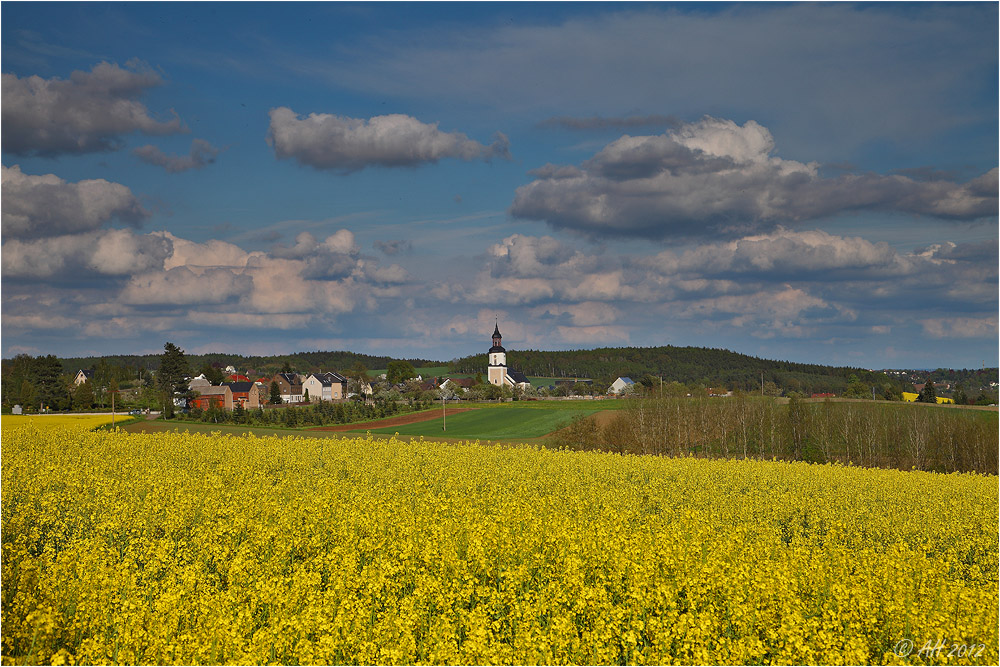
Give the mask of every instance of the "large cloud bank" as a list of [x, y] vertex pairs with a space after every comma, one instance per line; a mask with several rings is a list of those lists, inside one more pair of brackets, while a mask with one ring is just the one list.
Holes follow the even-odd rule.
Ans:
[[786, 160], [774, 155], [775, 143], [769, 131], [753, 120], [740, 125], [732, 121], [707, 117], [655, 136], [622, 136], [578, 167], [548, 165], [533, 172], [536, 180], [517, 189], [510, 213], [518, 217], [549, 222], [552, 226], [597, 235], [625, 235], [661, 239], [722, 235], [732, 237], [772, 230], [779, 224], [797, 223], [860, 210], [906, 213], [956, 220], [974, 220], [997, 214], [997, 169], [964, 184], [941, 181], [918, 181], [903, 175], [847, 174], [832, 178], [822, 177], [818, 164]]
[[708, 332], [732, 331], [762, 339], [847, 339], [910, 330], [919, 323], [928, 336], [955, 329], [946, 323], [961, 311], [965, 336], [996, 331], [997, 241], [962, 245], [944, 243], [906, 253], [862, 238], [840, 236], [817, 230], [795, 231], [780, 227], [772, 232], [700, 245], [681, 252], [666, 250], [650, 255], [619, 255], [584, 252], [555, 238], [512, 235], [486, 249], [483, 269], [469, 281], [441, 285], [432, 292], [437, 299], [476, 308], [490, 304], [527, 313], [525, 340], [533, 344], [546, 340], [543, 332], [557, 328], [563, 342], [600, 343], [617, 340], [630, 341], [630, 333], [647, 332], [658, 327], [665, 331]]
[[[395, 298], [411, 277], [398, 265], [383, 266], [361, 253], [350, 230], [342, 229], [319, 239], [304, 231], [289, 245], [277, 245], [267, 251], [249, 251], [222, 240], [195, 242], [164, 231], [140, 233], [130, 228], [111, 228], [113, 221], [137, 222], [146, 215], [126, 186], [101, 180], [70, 183], [51, 175], [25, 175], [17, 166], [4, 170], [2, 271], [5, 283], [4, 327], [19, 331], [54, 327], [101, 337], [137, 336], [149, 332], [220, 328], [302, 329], [331, 327], [340, 315], [375, 309], [381, 300]], [[41, 308], [46, 314], [44, 321], [37, 316]]]
[[2, 166], [2, 192], [3, 196], [2, 231], [5, 238], [22, 238], [48, 236], [91, 231], [101, 228], [113, 218], [135, 226], [150, 215], [127, 186], [101, 179], [85, 180], [70, 184], [54, 174], [32, 175], [23, 173], [18, 164], [11, 167]]
[[268, 140], [278, 158], [293, 158], [301, 164], [319, 169], [353, 171], [372, 166], [391, 167], [411, 167], [448, 158], [471, 160], [509, 159], [509, 142], [503, 134], [497, 133], [495, 140], [489, 147], [470, 139], [461, 132], [443, 132], [434, 124], [424, 123], [408, 115], [394, 114], [362, 119], [315, 113], [303, 118], [286, 106], [271, 110]]
[[161, 85], [162, 77], [140, 63], [130, 62], [125, 68], [103, 61], [88, 72], [74, 71], [68, 80], [33, 76], [22, 79], [13, 74], [2, 74], [2, 98], [3, 151], [18, 155], [52, 156], [116, 150], [122, 146], [122, 136], [138, 131], [150, 135], [172, 134], [185, 131], [177, 116], [165, 121], [157, 120], [139, 100], [148, 89]]

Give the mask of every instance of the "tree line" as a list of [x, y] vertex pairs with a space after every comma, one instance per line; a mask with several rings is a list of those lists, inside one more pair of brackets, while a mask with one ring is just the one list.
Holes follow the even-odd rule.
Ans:
[[204, 409], [192, 408], [185, 419], [211, 423], [240, 424], [271, 427], [292, 428], [373, 421], [399, 414], [427, 408], [430, 405], [419, 402], [409, 403], [380, 400], [376, 400], [371, 403], [353, 402], [333, 402], [325, 401], [303, 406], [289, 406], [282, 409], [246, 409], [237, 404], [232, 411], [218, 408]]
[[[693, 347], [662, 346], [646, 348], [600, 348], [591, 350], [549, 351], [527, 350], [510, 353], [507, 363], [530, 376], [557, 377], [585, 377], [609, 383], [619, 376], [626, 376], [638, 381], [650, 376], [663, 381], [756, 392], [771, 382], [781, 393], [794, 392], [809, 395], [815, 393], [844, 394], [853, 375], [870, 396], [873, 385], [881, 396], [887, 387], [898, 397], [905, 385], [883, 373], [848, 367], [834, 367], [763, 359], [722, 349]], [[485, 367], [485, 355], [479, 354], [457, 359], [449, 363], [449, 371], [456, 373], [477, 373]]]
[[[217, 369], [229, 366], [243, 370], [252, 369], [261, 376], [272, 376], [276, 373], [294, 371], [302, 373], [316, 372], [336, 368], [350, 368], [360, 363], [369, 368], [386, 368], [391, 361], [397, 361], [394, 357], [369, 355], [344, 351], [316, 351], [270, 356], [248, 356], [221, 353], [197, 354], [185, 354], [192, 368], [212, 367]], [[158, 354], [143, 355], [111, 355], [100, 358], [111, 364], [141, 368], [151, 371], [158, 370], [162, 355]], [[93, 368], [98, 358], [90, 357], [74, 357], [60, 360], [68, 371], [75, 374], [78, 370]], [[404, 359], [415, 367], [438, 366], [443, 362], [423, 359]]]
[[556, 444], [569, 448], [655, 455], [771, 459], [946, 472], [998, 473], [998, 439], [997, 416], [994, 412], [892, 403], [836, 402], [808, 402], [793, 398], [785, 405], [773, 399], [741, 394], [725, 399], [682, 399], [669, 397], [633, 399], [608, 423], [598, 427], [589, 417], [579, 420], [556, 435]]

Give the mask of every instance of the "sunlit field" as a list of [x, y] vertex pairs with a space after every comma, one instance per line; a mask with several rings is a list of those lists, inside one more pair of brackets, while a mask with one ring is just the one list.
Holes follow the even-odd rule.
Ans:
[[836, 465], [659, 457], [397, 440], [88, 432], [72, 427], [13, 426], [4, 416], [2, 459], [2, 639], [4, 664], [73, 663], [367, 663], [668, 664], [891, 663], [996, 664], [998, 660], [998, 488], [996, 476], [862, 469]]
[[[32, 424], [39, 428], [64, 427], [79, 427], [85, 430], [112, 423], [112, 414], [73, 415], [45, 414], [43, 415], [3, 415], [0, 419], [0, 428], [5, 429]], [[115, 422], [126, 422], [130, 417], [119, 413], [114, 418]]]

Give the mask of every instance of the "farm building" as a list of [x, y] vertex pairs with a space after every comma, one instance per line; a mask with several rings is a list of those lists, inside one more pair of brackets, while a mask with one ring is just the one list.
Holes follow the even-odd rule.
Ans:
[[223, 385], [221, 386], [214, 386], [200, 387], [194, 390], [199, 393], [188, 401], [188, 406], [192, 408], [198, 408], [205, 410], [212, 408], [219, 408], [227, 410], [232, 410], [234, 406], [233, 393], [229, 386]]
[[229, 382], [223, 384], [232, 391], [232, 400], [234, 405], [240, 405], [245, 409], [255, 409], [260, 407], [260, 402], [259, 389], [257, 384], [252, 382]]

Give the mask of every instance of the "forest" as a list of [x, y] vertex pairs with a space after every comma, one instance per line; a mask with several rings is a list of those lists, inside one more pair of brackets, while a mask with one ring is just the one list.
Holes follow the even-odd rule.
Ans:
[[[970, 402], [995, 403], [996, 391], [990, 384], [997, 381], [997, 369], [917, 371], [913, 370], [885, 372], [846, 367], [837, 367], [763, 359], [723, 349], [664, 346], [645, 348], [631, 347], [565, 351], [516, 350], [508, 355], [509, 366], [535, 378], [588, 378], [594, 380], [592, 389], [601, 393], [617, 377], [626, 376], [650, 389], [684, 386], [720, 390], [759, 392], [771, 395], [809, 395], [830, 393], [838, 396], [898, 399], [902, 391], [914, 391], [913, 384], [929, 380], [961, 386], [962, 395], [968, 395]], [[108, 390], [133, 388], [133, 399], [139, 401], [138, 388], [152, 388], [163, 355], [117, 355], [101, 357], [61, 358], [51, 355], [32, 357], [24, 354], [2, 361], [2, 400], [5, 407], [18, 403], [68, 409], [74, 398], [71, 378], [81, 369], [94, 370], [92, 399], [77, 402], [106, 406]], [[369, 369], [388, 369], [391, 364], [407, 362], [415, 368], [445, 366], [444, 362], [425, 359], [398, 359], [342, 351], [319, 351], [271, 356], [247, 356], [220, 353], [186, 355], [185, 367], [194, 373], [209, 366], [220, 370], [230, 365], [245, 374], [268, 378], [279, 372], [305, 373], [332, 370], [344, 371], [362, 365]], [[476, 376], [486, 371], [486, 354], [476, 354], [447, 362], [448, 374]], [[137, 406], [158, 405], [159, 399], [151, 394]]]
[[[562, 377], [581, 377], [612, 380], [619, 376], [627, 376], [638, 382], [648, 375], [670, 382], [747, 391], [760, 390], [762, 384], [773, 383], [779, 391], [793, 391], [804, 394], [823, 393], [844, 394], [853, 375], [866, 387], [876, 386], [881, 394], [887, 388], [896, 394], [909, 384], [880, 372], [856, 368], [827, 366], [761, 359], [723, 349], [663, 346], [647, 348], [601, 348], [590, 350], [558, 351], [519, 350], [508, 355], [508, 364], [529, 376]], [[474, 355], [449, 362], [449, 371], [456, 373], [482, 372], [484, 365], [483, 355]]]
[[[345, 351], [314, 351], [272, 356], [248, 356], [222, 353], [196, 354], [186, 353], [186, 357], [193, 368], [202, 368], [205, 364], [223, 368], [231, 365], [242, 373], [252, 370], [259, 376], [269, 376], [289, 370], [300, 373], [347, 369], [352, 368], [359, 362], [369, 369], [386, 369], [390, 361], [396, 361], [394, 357], [369, 355]], [[160, 353], [144, 355], [110, 355], [101, 358], [114, 365], [155, 371], [159, 366]], [[93, 368], [97, 360], [93, 357], [75, 357], [61, 359], [65, 373], [75, 374], [79, 370]], [[423, 359], [404, 359], [416, 367], [441, 366], [442, 362]]]

